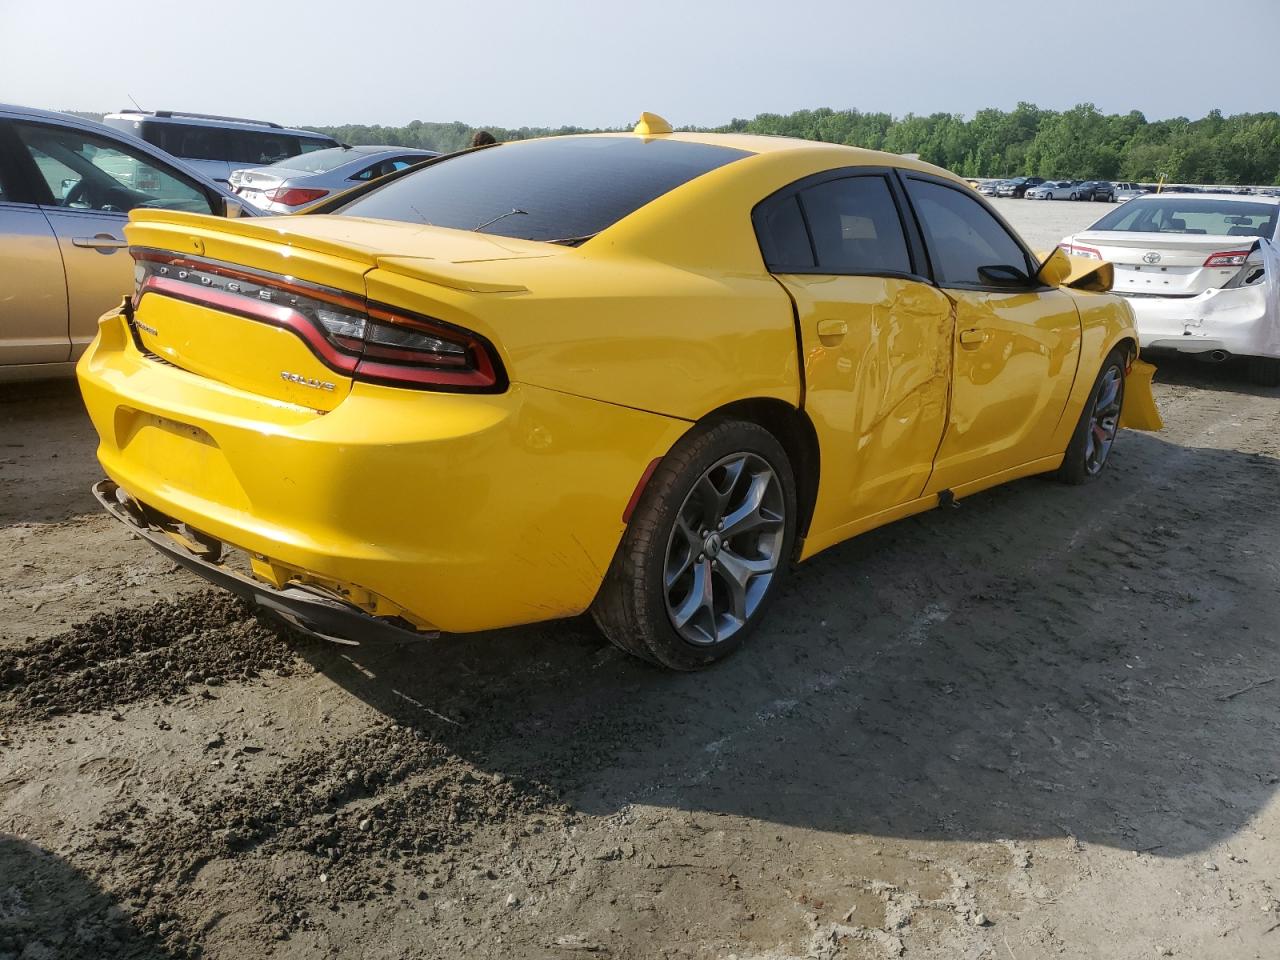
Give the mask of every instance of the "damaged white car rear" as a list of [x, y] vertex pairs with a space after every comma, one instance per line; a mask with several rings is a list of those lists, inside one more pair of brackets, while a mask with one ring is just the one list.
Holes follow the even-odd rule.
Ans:
[[1125, 296], [1133, 308], [1143, 353], [1171, 351], [1194, 354], [1214, 362], [1237, 356], [1248, 359], [1251, 379], [1264, 386], [1280, 386], [1280, 253], [1275, 246], [1280, 197], [1163, 194], [1138, 197], [1111, 211], [1086, 230], [1065, 238], [1060, 245], [1071, 255], [1108, 261], [1114, 265], [1113, 293]]

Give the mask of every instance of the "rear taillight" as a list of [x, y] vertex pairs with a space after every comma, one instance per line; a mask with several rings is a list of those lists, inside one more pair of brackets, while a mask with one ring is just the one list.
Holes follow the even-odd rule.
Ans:
[[1094, 248], [1077, 244], [1060, 244], [1059, 246], [1068, 254], [1088, 259], [1102, 260], [1103, 258], [1099, 250]]
[[498, 392], [506, 388], [507, 380], [493, 346], [479, 335], [436, 319], [370, 302], [363, 297], [285, 277], [261, 274], [235, 266], [157, 251], [135, 250], [135, 308], [147, 292], [157, 293], [288, 329], [298, 336], [326, 366], [354, 379], [417, 388], [471, 392]]
[[1230, 267], [1243, 265], [1247, 259], [1250, 251], [1246, 250], [1226, 251], [1214, 253], [1205, 260], [1203, 267]]
[[276, 188], [263, 193], [266, 200], [289, 206], [297, 206], [309, 203], [328, 195], [330, 191], [321, 189], [291, 188]]

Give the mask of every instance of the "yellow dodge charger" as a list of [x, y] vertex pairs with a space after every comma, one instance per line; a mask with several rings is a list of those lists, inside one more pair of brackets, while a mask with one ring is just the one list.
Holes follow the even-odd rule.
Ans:
[[853, 148], [771, 137], [673, 133], [661, 118], [646, 114], [634, 133], [574, 136], [503, 144], [447, 156], [339, 196], [302, 216], [232, 220], [172, 211], [134, 211], [126, 231], [136, 269], [135, 295], [106, 317], [77, 370], [107, 478], [94, 488], [106, 508], [179, 562], [313, 632], [340, 638], [475, 631], [591, 612], [612, 642], [671, 669], [697, 669], [734, 651], [758, 624], [790, 564], [864, 531], [1019, 477], [1053, 471], [1069, 483], [1088, 482], [1106, 466], [1119, 427], [1160, 428], [1128, 305], [1107, 293], [1109, 266], [1052, 253], [1043, 263], [963, 180], [922, 162]]

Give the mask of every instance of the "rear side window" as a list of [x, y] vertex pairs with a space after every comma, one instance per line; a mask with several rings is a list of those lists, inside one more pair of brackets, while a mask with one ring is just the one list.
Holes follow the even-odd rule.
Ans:
[[178, 158], [201, 160], [223, 160], [227, 158], [228, 145], [224, 129], [172, 123], [143, 122], [143, 136], [149, 142]]
[[1024, 249], [994, 216], [975, 198], [959, 190], [922, 180], [908, 179], [908, 190], [927, 244], [936, 279], [941, 285], [985, 286], [986, 282], [978, 275], [979, 267], [1007, 265], [1030, 274], [1035, 271]]
[[832, 274], [853, 274], [912, 273], [912, 268], [901, 220], [887, 180], [879, 176], [861, 176], [828, 181], [802, 191], [800, 199], [812, 238], [819, 271]]
[[814, 256], [798, 195], [793, 195], [779, 202], [769, 205], [767, 212], [757, 218], [757, 231], [765, 261], [770, 271], [777, 273], [784, 273], [796, 270], [810, 270], [816, 266]]
[[259, 165], [269, 165], [299, 154], [301, 151], [298, 138], [292, 135], [270, 132], [256, 132], [231, 130], [227, 132], [231, 147], [230, 153], [225, 159], [237, 163], [249, 163]]
[[319, 150], [332, 148], [339, 145], [335, 141], [328, 139], [323, 139], [300, 137], [298, 139], [299, 153], [304, 154]]
[[731, 148], [659, 138], [625, 137], [567, 137], [511, 143], [461, 154], [402, 177], [344, 205], [338, 214], [434, 225], [524, 239], [569, 242], [582, 242], [667, 192], [710, 171], [750, 155]]

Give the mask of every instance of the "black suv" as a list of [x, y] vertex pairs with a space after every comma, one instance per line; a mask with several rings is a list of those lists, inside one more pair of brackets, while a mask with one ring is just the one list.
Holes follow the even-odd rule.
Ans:
[[1113, 202], [1115, 198], [1115, 189], [1113, 183], [1106, 181], [1084, 181], [1074, 188], [1074, 198], [1080, 200]]
[[1009, 197], [1024, 198], [1027, 190], [1033, 187], [1038, 186], [1046, 182], [1044, 178], [1034, 177], [1018, 177], [1004, 182], [999, 186], [997, 195], [1001, 197]]

